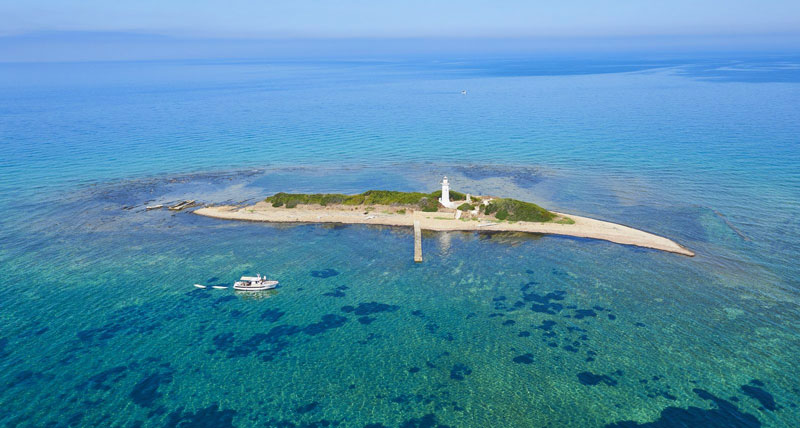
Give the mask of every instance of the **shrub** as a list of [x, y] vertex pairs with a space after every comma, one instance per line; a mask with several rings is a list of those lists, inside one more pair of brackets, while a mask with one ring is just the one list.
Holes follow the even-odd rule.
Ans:
[[295, 206], [298, 204], [315, 204], [325, 206], [331, 204], [339, 204], [343, 203], [350, 196], [341, 194], [290, 194], [281, 192], [267, 198], [265, 200], [272, 203], [274, 207], [278, 207], [284, 205], [288, 206], [290, 201], [295, 201]]
[[439, 204], [438, 200], [431, 197], [427, 198], [424, 198], [420, 201], [419, 206], [423, 212], [438, 212]]
[[468, 203], [464, 203], [460, 205], [459, 205], [457, 209], [463, 211], [470, 211], [474, 210], [475, 207], [472, 205]]
[[503, 220], [507, 218], [512, 221], [518, 221], [541, 222], [552, 220], [556, 215], [535, 204], [511, 199], [495, 199], [485, 206], [484, 210], [485, 214], [490, 215], [494, 213], [496, 218]]
[[[449, 192], [449, 196], [450, 200], [455, 201], [466, 200], [466, 194], [458, 192], [452, 190], [450, 191]], [[441, 198], [442, 194], [442, 190], [438, 190], [433, 192], [429, 195], [434, 197], [437, 199]]]
[[344, 202], [342, 202], [346, 205], [360, 205], [364, 203], [365, 199], [364, 195], [351, 195], [353, 196], [348, 196]]
[[361, 194], [364, 198], [364, 203], [374, 205], [408, 205], [419, 204], [422, 200], [430, 195], [418, 192], [405, 192], [391, 191], [371, 190]]
[[[436, 191], [431, 193], [370, 190], [356, 195], [332, 194], [293, 194], [280, 192], [265, 199], [265, 201], [271, 203], [273, 207], [279, 207], [294, 208], [299, 204], [324, 206], [332, 204], [341, 204], [354, 206], [365, 205], [417, 206], [424, 212], [436, 212], [439, 208], [438, 200], [441, 196], [441, 191]], [[465, 200], [467, 196], [463, 193], [450, 191], [451, 200]]]

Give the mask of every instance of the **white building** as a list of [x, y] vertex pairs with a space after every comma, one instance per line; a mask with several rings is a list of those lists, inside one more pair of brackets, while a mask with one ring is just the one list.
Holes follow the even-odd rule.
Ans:
[[449, 194], [449, 183], [448, 179], [445, 175], [441, 183], [442, 187], [442, 194], [439, 200], [440, 204], [447, 208], [455, 209], [459, 206], [456, 202], [450, 201]]

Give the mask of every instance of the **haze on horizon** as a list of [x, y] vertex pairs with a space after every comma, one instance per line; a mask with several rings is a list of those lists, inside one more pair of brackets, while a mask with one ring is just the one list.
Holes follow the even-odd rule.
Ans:
[[0, 35], [10, 35], [47, 31], [135, 32], [176, 36], [282, 38], [307, 37], [315, 38], [338, 37], [560, 37], [666, 35], [695, 35], [797, 33], [800, 26], [800, 2], [789, 0], [707, 0], [700, 2], [690, 0], [652, 1], [614, 0], [601, 2], [589, 0], [568, 0], [560, 2], [534, 2], [519, 0], [496, 2], [485, 0], [438, 1], [416, 0], [381, 2], [361, 0], [295, 0], [288, 2], [249, 0], [175, 0], [167, 2], [152, 0], [113, 2], [98, 0], [67, 2], [59, 0], [1, 0], [0, 5]]
[[177, 0], [166, 2], [150, 0], [131, 2], [36, 0], [23, 1], [0, 0], [0, 62], [203, 57], [238, 57], [254, 55], [317, 55], [346, 52], [356, 55], [389, 52], [503, 52], [516, 51], [535, 52], [635, 50], [714, 50], [797, 51], [800, 45], [800, 2], [787, 0], [713, 0], [698, 2], [690, 0], [654, 1], [612, 0], [608, 1], [568, 0], [561, 2], [462, 0], [379, 2], [360, 0], [296, 0], [289, 2], [246, 0]]

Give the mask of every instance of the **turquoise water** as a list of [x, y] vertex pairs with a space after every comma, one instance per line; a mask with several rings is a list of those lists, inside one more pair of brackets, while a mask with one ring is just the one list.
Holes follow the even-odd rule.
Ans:
[[[357, 62], [304, 62], [214, 61], [0, 65], [0, 210], [0, 317], [0, 424], [8, 426], [549, 426], [796, 426], [800, 421], [800, 267], [800, 62], [795, 58], [731, 58], [712, 61], [624, 61], [560, 62], [508, 60]], [[431, 233], [423, 237], [425, 262], [413, 264], [411, 230], [358, 226], [272, 225], [218, 221], [184, 213], [144, 210], [144, 205], [192, 198], [209, 203], [249, 201], [277, 191], [433, 190], [445, 173], [458, 191], [515, 196], [553, 209], [620, 222], [670, 237], [698, 252], [694, 258], [582, 239], [505, 234]], [[193, 288], [192, 283], [229, 283], [241, 275], [261, 272], [282, 281], [278, 290], [256, 296]]]

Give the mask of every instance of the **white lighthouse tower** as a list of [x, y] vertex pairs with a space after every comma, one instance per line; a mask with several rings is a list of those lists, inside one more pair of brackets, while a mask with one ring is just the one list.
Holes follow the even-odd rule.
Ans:
[[445, 175], [441, 183], [442, 187], [442, 193], [439, 202], [444, 206], [448, 208], [455, 208], [454, 203], [450, 201], [449, 196], [449, 188], [450, 190], [448, 178]]

